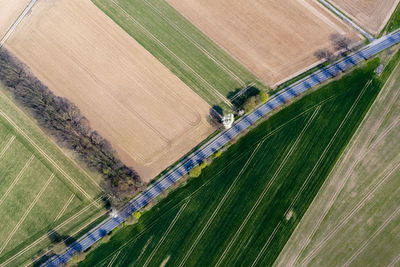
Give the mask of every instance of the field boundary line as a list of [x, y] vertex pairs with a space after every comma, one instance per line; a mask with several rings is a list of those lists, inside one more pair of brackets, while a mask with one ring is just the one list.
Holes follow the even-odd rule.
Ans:
[[[354, 103], [344, 119], [341, 123], [333, 136], [326, 147], [311, 171], [302, 185], [300, 189], [297, 193], [294, 200], [292, 202], [288, 209], [286, 210], [285, 215], [290, 209], [294, 208], [293, 207], [304, 190], [306, 186], [310, 180], [314, 175], [317, 169], [328, 152], [332, 145], [335, 141], [338, 134], [341, 130], [343, 126], [347, 121], [349, 117], [350, 116], [351, 116], [354, 110], [353, 108], [358, 104], [359, 99], [357, 98], [355, 103]], [[365, 92], [360, 92], [362, 93], [358, 96], [362, 96]], [[369, 86], [368, 84], [367, 86], [363, 88], [365, 88]]]
[[400, 260], [400, 255], [398, 255], [398, 256], [394, 258], [390, 264], [387, 266], [391, 267], [395, 267]]
[[400, 207], [398, 207], [391, 215], [390, 217], [386, 219], [382, 225], [368, 238], [362, 245], [343, 265], [344, 266], [349, 266], [352, 261], [367, 247], [372, 239], [374, 239], [377, 235], [381, 233], [384, 228], [400, 213]]
[[108, 267], [112, 267], [112, 266], [119, 255], [121, 251], [120, 249], [113, 257], [107, 266]]
[[227, 198], [230, 194], [239, 179], [243, 174], [249, 165], [252, 161], [254, 157], [257, 153], [264, 141], [261, 141], [256, 147], [253, 151], [249, 158], [244, 165], [230, 186], [219, 203], [211, 216], [202, 230], [197, 237], [187, 253], [179, 265], [179, 267], [182, 267], [186, 262], [188, 258], [191, 254], [194, 248], [207, 230], [210, 225], [222, 206], [225, 202]]
[[151, 253], [149, 256], [149, 257], [145, 262], [143, 266], [146, 267], [151, 261], [157, 251], [162, 244], [169, 233], [175, 225], [178, 220], [188, 204], [189, 204], [190, 200], [189, 198], [180, 209], [169, 226], [164, 234], [160, 240], [157, 244], [155, 248]]
[[21, 225], [25, 220], [28, 215], [42, 195], [55, 176], [53, 172], [45, 184], [41, 189], [29, 206], [28, 208], [20, 219], [19, 221], [2, 245], [0, 249], [0, 254], [2, 253], [14, 235], [18, 230]]
[[268, 239], [254, 261], [253, 262], [251, 266], [252, 267], [256, 265], [260, 259], [262, 255], [263, 255], [265, 250], [269, 245], [275, 236], [282, 223], [283, 222], [279, 222], [275, 228], [273, 232]]
[[[301, 248], [297, 254], [294, 260], [293, 264], [295, 264], [296, 263], [306, 247], [309, 243], [317, 230], [317, 229], [322, 222], [322, 221], [326, 216], [337, 197], [342, 190], [344, 185], [347, 181], [348, 179], [348, 175], [342, 182], [339, 189], [336, 191], [330, 200], [328, 204], [328, 208], [322, 213], [322, 215], [317, 221], [310, 234], [301, 246]], [[358, 103], [368, 86], [371, 84], [372, 80], [370, 80], [364, 87], [362, 91], [360, 93], [350, 109], [346, 115], [344, 119], [340, 125], [342, 125], [343, 121], [347, 120], [348, 117], [350, 112], [352, 113], [354, 110], [355, 105], [358, 104]], [[356, 130], [355, 133], [359, 130], [362, 124], [362, 121]], [[326, 176], [329, 177], [334, 168], [332, 168], [330, 172]], [[354, 143], [351, 145], [353, 146], [356, 144]]]
[[13, 34], [17, 27], [22, 21], [25, 17], [31, 10], [32, 8], [38, 0], [31, 0], [28, 4], [23, 11], [14, 22], [7, 31], [5, 35], [1, 38], [0, 43], [0, 48], [2, 48], [5, 43], [12, 34]]
[[2, 158], [5, 154], [14, 141], [16, 137], [14, 134], [9, 140], [5, 147], [4, 147], [0, 153], [0, 159], [2, 159]]
[[311, 116], [291, 147], [283, 160], [280, 164], [278, 168], [275, 172], [271, 179], [265, 187], [250, 211], [245, 218], [226, 248], [225, 249], [215, 266], [219, 266], [225, 258], [230, 249], [239, 236], [253, 214], [258, 207], [265, 195], [267, 193], [288, 160], [299, 143], [305, 133], [318, 114], [322, 106], [318, 106], [314, 111]]
[[125, 259], [127, 255], [127, 253], [126, 253], [124, 254], [123, 254], [118, 264], [117, 262], [117, 266], [116, 264], [115, 267], [121, 266], [120, 265]]
[[0, 115], [6, 119], [14, 128], [16, 130], [43, 156], [44, 157], [66, 178], [72, 185], [86, 197], [87, 197], [89, 201], [93, 202], [96, 207], [100, 208], [99, 204], [93, 201], [93, 200], [90, 196], [85, 190], [81, 188], [79, 184], [75, 181], [49, 156], [25, 133], [22, 129], [18, 127], [18, 125], [7, 116], [4, 112], [0, 111]]
[[211, 89], [213, 94], [218, 98], [224, 102], [230, 107], [233, 107], [232, 103], [215, 88], [200, 75], [188, 65], [179, 57], [173, 52], [164, 44], [158, 39], [132, 16], [128, 13], [117, 3], [113, 0], [110, 1], [115, 4], [126, 16], [140, 28], [142, 32], [163, 47], [174, 57], [183, 65], [194, 74], [205, 84]]
[[[44, 234], [33, 242], [15, 254], [4, 262], [0, 264], [0, 266], [5, 266], [20, 256], [33, 247], [47, 238], [48, 234]], [[56, 231], [60, 229], [71, 221], [78, 217], [82, 214], [87, 211], [90, 206], [94, 204], [92, 202], [88, 204], [88, 205], [72, 216], [67, 220], [66, 220], [55, 227], [54, 227], [53, 231]], [[98, 200], [102, 199], [100, 197]]]
[[[245, 82], [232, 71], [223, 63], [212, 56], [204, 47], [199, 44], [192, 38], [182, 30], [172, 21], [165, 16], [152, 4], [148, 1], [147, 0], [143, 0], [147, 5], [157, 13], [158, 13], [160, 17], [164, 19], [167, 23], [177, 30], [180, 33], [189, 41], [193, 44], [200, 50], [211, 60], [215, 63], [229, 75], [243, 86], [245, 86]], [[189, 21], [190, 25], [194, 25], [190, 23]]]
[[0, 207], [4, 201], [7, 197], [11, 191], [12, 191], [16, 184], [20, 179], [23, 175], [26, 170], [30, 165], [34, 158], [35, 158], [33, 154], [31, 156], [25, 164], [24, 166], [13, 181], [4, 194], [0, 200]]
[[61, 209], [59, 213], [54, 220], [54, 222], [58, 220], [66, 210], [72, 201], [74, 199], [75, 195], [73, 192], [72, 194], [65, 204], [64, 205], [62, 209]]
[[[311, 250], [310, 254], [307, 255], [300, 264], [300, 266], [303, 266], [311, 260], [315, 255], [326, 243], [329, 239], [341, 229], [343, 225], [344, 225], [352, 218], [354, 214], [360, 210], [364, 205], [366, 201], [370, 199], [380, 187], [388, 178], [390, 178], [394, 171], [398, 169], [400, 165], [400, 163], [399, 163], [392, 169], [374, 186], [369, 191], [357, 204], [351, 211], [351, 212], [347, 214], [344, 219], [340, 221], [340, 223], [333, 228], [331, 232], [326, 235], [325, 236], [322, 241], [317, 244], [315, 248]], [[387, 169], [383, 172], [383, 173], [387, 171]]]

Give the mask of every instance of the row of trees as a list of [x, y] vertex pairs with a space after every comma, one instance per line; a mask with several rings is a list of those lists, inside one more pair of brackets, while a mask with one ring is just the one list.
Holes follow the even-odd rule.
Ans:
[[54, 95], [51, 91], [36, 78], [29, 71], [25, 66], [9, 53], [6, 49], [2, 48], [0, 51], [0, 80], [13, 95], [16, 100], [31, 112], [40, 125], [42, 129], [54, 136], [60, 145], [76, 152], [80, 159], [86, 163], [89, 168], [96, 170], [102, 174], [105, 179], [103, 185], [107, 191], [111, 193], [114, 197], [114, 201], [121, 203], [123, 199], [136, 193], [143, 185], [138, 174], [131, 168], [123, 164], [116, 156], [108, 141], [99, 135], [100, 134], [91, 128], [87, 119], [81, 114], [79, 109], [75, 105], [65, 98]]

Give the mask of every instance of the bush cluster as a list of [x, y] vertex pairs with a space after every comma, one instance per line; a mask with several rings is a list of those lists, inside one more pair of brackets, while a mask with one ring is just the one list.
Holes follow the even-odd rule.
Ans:
[[54, 95], [51, 91], [36, 78], [29, 71], [25, 66], [9, 53], [6, 49], [2, 48], [0, 51], [0, 80], [12, 94], [14, 98], [34, 116], [41, 128], [56, 138], [57, 142], [62, 146], [74, 151], [79, 157], [90, 168], [99, 171], [105, 179], [103, 185], [108, 192], [115, 196], [117, 200], [122, 200], [122, 196], [126, 197], [135, 194], [142, 185], [139, 175], [131, 168], [126, 166], [117, 158], [108, 141], [99, 135], [99, 133], [91, 128], [87, 119], [81, 114], [79, 109], [75, 105], [65, 98]]

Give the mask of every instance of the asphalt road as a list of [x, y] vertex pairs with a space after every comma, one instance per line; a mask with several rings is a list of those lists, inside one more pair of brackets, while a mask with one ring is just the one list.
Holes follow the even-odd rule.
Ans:
[[199, 164], [205, 159], [209, 157], [225, 145], [231, 140], [257, 121], [288, 101], [313, 87], [320, 84], [325, 81], [336, 76], [342, 72], [392, 46], [400, 42], [400, 29], [392, 33], [377, 39], [368, 45], [355, 52], [304, 78], [292, 85], [287, 87], [271, 97], [268, 102], [257, 107], [255, 111], [243, 117], [234, 123], [231, 129], [222, 132], [213, 138], [196, 151], [190, 155], [170, 171], [125, 205], [119, 212], [117, 217], [110, 216], [79, 239], [65, 250], [63, 254], [54, 256], [41, 266], [59, 266], [65, 264], [75, 253], [84, 251], [108, 233], [114, 229], [133, 213], [143, 207], [191, 170], [195, 166]]

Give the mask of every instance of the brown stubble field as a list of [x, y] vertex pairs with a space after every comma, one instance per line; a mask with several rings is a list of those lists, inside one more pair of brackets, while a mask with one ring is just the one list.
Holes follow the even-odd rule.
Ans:
[[91, 123], [92, 127], [100, 132], [111, 144], [123, 161], [137, 170], [144, 180], [148, 181], [187, 152], [214, 131], [207, 121], [210, 106], [175, 76], [132, 38], [88, 0], [40, 0], [19, 26], [17, 30], [7, 42], [5, 46], [30, 67], [34, 74], [48, 86], [55, 94], [66, 97], [78, 106]]
[[311, 0], [287, 0], [283, 1], [273, 0], [256, 1], [236, 0], [205, 1], [197, 0], [166, 0], [176, 9], [207, 35], [260, 78], [271, 86], [276, 85], [300, 73], [312, 65], [317, 63], [317, 59], [313, 55], [317, 49], [330, 47], [330, 35], [334, 33], [345, 34], [358, 41], [358, 37], [355, 33], [315, 1]]
[[23, 11], [30, 1], [31, 0], [0, 0], [0, 39], [4, 38], [3, 37], [14, 22]]
[[387, 23], [400, 0], [332, 0], [332, 3], [340, 9], [348, 16], [366, 30], [375, 35], [379, 34], [386, 24]]

